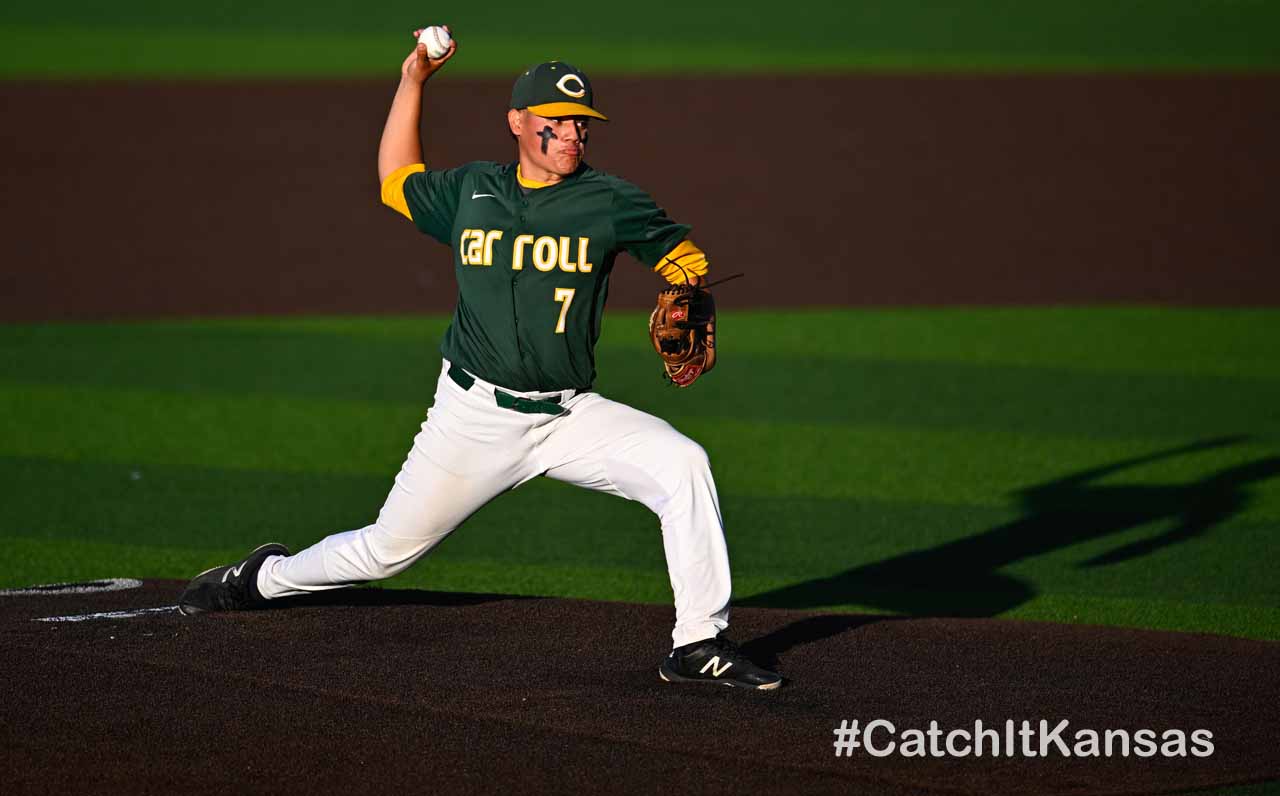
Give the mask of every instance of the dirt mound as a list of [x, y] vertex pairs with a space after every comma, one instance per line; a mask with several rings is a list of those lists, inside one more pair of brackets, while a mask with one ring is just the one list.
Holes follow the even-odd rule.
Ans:
[[[573, 600], [358, 589], [295, 602], [288, 609], [186, 618], [170, 609], [182, 585], [175, 582], [148, 582], [141, 588], [99, 594], [0, 596], [0, 672], [7, 690], [0, 704], [0, 757], [10, 793], [299, 791], [370, 792], [479, 792], [510, 782], [521, 791], [670, 792], [1009, 793], [1150, 793], [1280, 777], [1274, 741], [1280, 728], [1280, 644], [1213, 636], [995, 620], [897, 619], [760, 609], [735, 611], [733, 633], [759, 661], [777, 665], [789, 683], [772, 694], [665, 684], [655, 674], [669, 634], [670, 608]], [[1210, 729], [1215, 750], [1210, 757], [974, 757], [950, 759], [834, 755], [832, 730], [842, 721], [880, 719], [906, 728], [997, 726], [1008, 720], [1069, 720], [1068, 743], [1078, 729]], [[51, 622], [33, 619], [146, 609], [139, 616]]]

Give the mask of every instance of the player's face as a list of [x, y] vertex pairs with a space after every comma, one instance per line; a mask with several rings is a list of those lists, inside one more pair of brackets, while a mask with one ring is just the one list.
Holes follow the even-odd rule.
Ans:
[[584, 117], [570, 117], [550, 118], [539, 116], [527, 110], [522, 110], [511, 121], [512, 132], [517, 136], [522, 161], [547, 173], [564, 177], [576, 171], [585, 156], [590, 118]]

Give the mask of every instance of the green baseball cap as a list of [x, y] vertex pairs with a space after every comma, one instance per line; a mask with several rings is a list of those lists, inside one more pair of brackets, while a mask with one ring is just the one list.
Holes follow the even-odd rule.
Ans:
[[593, 94], [590, 82], [585, 73], [568, 63], [557, 61], [550, 61], [527, 69], [517, 77], [512, 90], [511, 109], [527, 109], [540, 116], [551, 118], [569, 116], [586, 116], [608, 121], [607, 117], [593, 107]]

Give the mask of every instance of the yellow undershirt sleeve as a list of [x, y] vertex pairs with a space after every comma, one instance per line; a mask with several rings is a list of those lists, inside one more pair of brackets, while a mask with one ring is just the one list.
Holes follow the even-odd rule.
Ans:
[[386, 177], [381, 186], [381, 202], [390, 207], [403, 215], [410, 220], [413, 220], [404, 195], [404, 183], [411, 174], [425, 172], [425, 164], [417, 163], [404, 166], [394, 171]]
[[704, 252], [687, 238], [664, 256], [653, 269], [671, 284], [686, 284], [690, 276], [705, 277], [709, 268], [709, 263]]

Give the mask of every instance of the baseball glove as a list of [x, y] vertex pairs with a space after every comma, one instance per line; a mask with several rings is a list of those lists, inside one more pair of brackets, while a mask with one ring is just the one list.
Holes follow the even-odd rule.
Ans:
[[716, 360], [715, 341], [715, 303], [708, 288], [686, 284], [670, 286], [658, 293], [656, 306], [649, 319], [649, 333], [652, 344], [662, 360], [666, 378], [677, 387], [687, 387], [713, 368]]

